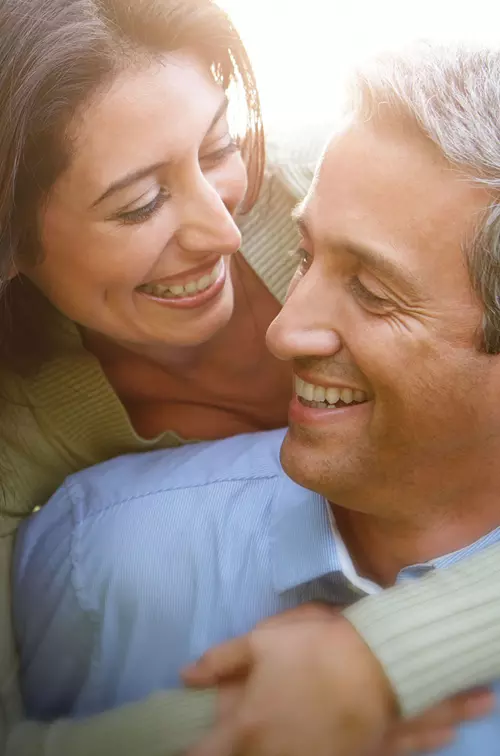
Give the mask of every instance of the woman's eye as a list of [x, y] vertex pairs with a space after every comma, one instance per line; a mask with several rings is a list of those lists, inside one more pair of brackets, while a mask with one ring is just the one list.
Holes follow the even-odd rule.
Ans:
[[143, 206], [134, 210], [122, 212], [116, 216], [119, 221], [124, 224], [135, 224], [147, 221], [167, 200], [169, 195], [166, 190], [162, 188], [154, 198], [150, 202]]
[[373, 293], [363, 285], [358, 277], [356, 276], [350, 279], [349, 286], [356, 299], [369, 310], [376, 310], [379, 312], [387, 310], [391, 305], [390, 301]]
[[226, 146], [215, 151], [202, 156], [200, 156], [200, 162], [205, 166], [211, 167], [220, 163], [229, 156], [240, 151], [240, 145], [238, 140], [232, 139]]

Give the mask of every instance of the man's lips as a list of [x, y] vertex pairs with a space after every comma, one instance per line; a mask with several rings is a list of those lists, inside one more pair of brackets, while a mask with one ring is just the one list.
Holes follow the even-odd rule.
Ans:
[[363, 389], [345, 383], [328, 381], [317, 378], [313, 381], [295, 373], [294, 376], [294, 385], [297, 396], [306, 402], [322, 403], [326, 405], [335, 405], [340, 402], [344, 405], [357, 404], [365, 402], [370, 398], [369, 393]]
[[331, 405], [309, 402], [296, 395], [292, 398], [289, 408], [289, 420], [290, 424], [305, 425], [309, 426], [320, 425], [330, 425], [336, 422], [351, 420], [362, 416], [372, 409], [373, 401], [369, 400], [359, 403], [344, 404], [341, 402], [335, 405]]

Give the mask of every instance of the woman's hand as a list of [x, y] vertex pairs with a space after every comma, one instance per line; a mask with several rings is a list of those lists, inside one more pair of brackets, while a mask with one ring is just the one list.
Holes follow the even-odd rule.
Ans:
[[387, 739], [378, 756], [408, 756], [412, 754], [435, 751], [446, 746], [455, 739], [456, 729], [462, 722], [483, 717], [490, 713], [494, 705], [494, 695], [485, 688], [460, 694], [437, 705], [420, 716], [407, 720], [399, 722], [393, 726]]
[[221, 708], [218, 724], [209, 736], [191, 752], [189, 756], [303, 756], [306, 752], [319, 756], [397, 756], [417, 751], [434, 750], [453, 738], [454, 729], [462, 720], [483, 716], [493, 707], [493, 695], [486, 691], [460, 695], [436, 707], [425, 715], [403, 722], [398, 721], [398, 709], [394, 694], [380, 664], [348, 621], [331, 608], [320, 605], [308, 605], [266, 621], [249, 634], [213, 649], [185, 673], [186, 684], [198, 687], [221, 685]]
[[184, 679], [189, 686], [201, 687], [233, 683], [232, 690], [222, 694], [226, 699], [226, 717], [223, 713], [216, 727], [189, 756], [302, 756], [306, 753], [313, 753], [317, 756], [372, 756], [377, 745], [381, 745], [390, 725], [397, 720], [397, 706], [394, 695], [379, 663], [349, 622], [332, 609], [321, 606], [306, 606], [261, 624], [251, 633], [209, 651], [197, 664], [185, 671]]

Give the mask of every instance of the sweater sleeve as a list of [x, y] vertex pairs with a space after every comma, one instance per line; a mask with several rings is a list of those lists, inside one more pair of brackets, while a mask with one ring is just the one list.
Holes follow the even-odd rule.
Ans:
[[20, 722], [9, 733], [6, 747], [4, 752], [5, 756], [74, 756], [108, 756], [115, 753], [121, 756], [178, 756], [200, 739], [215, 721], [215, 695], [211, 692], [195, 692], [173, 691], [154, 695], [142, 703], [130, 705], [84, 720], [74, 721], [62, 720], [49, 724], [28, 721]]
[[344, 614], [361, 635], [380, 661], [399, 699], [404, 715], [413, 715], [449, 696], [462, 690], [489, 683], [500, 678], [500, 545], [496, 545], [454, 566], [434, 572], [417, 581], [403, 584], [366, 598], [345, 610]]

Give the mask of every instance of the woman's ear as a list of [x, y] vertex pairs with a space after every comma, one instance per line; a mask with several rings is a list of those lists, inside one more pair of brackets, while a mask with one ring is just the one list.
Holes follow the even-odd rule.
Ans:
[[10, 267], [7, 273], [7, 281], [10, 282], [20, 274], [20, 272], [14, 262], [12, 262]]

